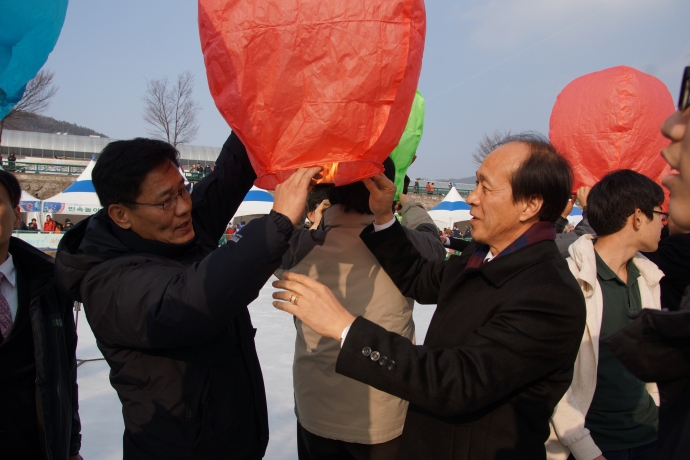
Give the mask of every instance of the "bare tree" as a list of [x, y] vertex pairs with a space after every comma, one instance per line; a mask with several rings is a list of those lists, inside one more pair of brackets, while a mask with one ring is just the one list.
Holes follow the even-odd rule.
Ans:
[[511, 131], [496, 130], [492, 135], [485, 134], [483, 138], [479, 143], [477, 147], [472, 154], [472, 157], [476, 164], [481, 164], [485, 157], [495, 149], [502, 140], [511, 135]]
[[0, 143], [2, 138], [2, 132], [4, 127], [13, 128], [13, 121], [17, 121], [22, 119], [37, 118], [39, 114], [43, 112], [48, 108], [50, 100], [56, 93], [58, 89], [52, 84], [54, 73], [48, 70], [40, 70], [35, 77], [28, 82], [22, 99], [15, 105], [4, 119], [0, 120]]
[[177, 145], [191, 142], [196, 136], [198, 131], [197, 114], [201, 108], [199, 104], [192, 99], [194, 80], [193, 75], [189, 70], [177, 76], [175, 84], [170, 85], [167, 78], [147, 81], [147, 89], [142, 99], [144, 103], [144, 111], [143, 116], [144, 120], [149, 126], [148, 133], [153, 137], [164, 140], [176, 147]]

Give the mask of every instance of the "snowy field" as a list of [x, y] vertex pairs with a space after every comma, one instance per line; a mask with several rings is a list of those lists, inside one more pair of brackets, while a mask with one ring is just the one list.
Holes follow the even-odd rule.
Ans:
[[[263, 372], [267, 394], [270, 437], [265, 458], [269, 460], [297, 460], [296, 433], [291, 369], [293, 357], [295, 330], [290, 315], [272, 308], [271, 295], [275, 290], [270, 285], [273, 280], [269, 281], [249, 308], [254, 326], [258, 329], [256, 336], [257, 350]], [[122, 435], [124, 427], [121, 412], [121, 405], [108, 380], [109, 367], [103, 360], [83, 363], [78, 369], [78, 378], [82, 427], [82, 446], [81, 453], [85, 460], [122, 459]], [[78, 325], [79, 343], [77, 353], [77, 359], [102, 358], [82, 310], [79, 314]], [[422, 343], [434, 310], [433, 306], [415, 305], [414, 318], [417, 330], [417, 342]]]

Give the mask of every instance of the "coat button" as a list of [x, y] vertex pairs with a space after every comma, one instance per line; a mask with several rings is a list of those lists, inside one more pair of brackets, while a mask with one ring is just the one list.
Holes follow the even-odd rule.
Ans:
[[370, 356], [370, 359], [373, 361], [378, 361], [380, 357], [380, 353], [377, 351], [373, 351]]
[[388, 363], [387, 369], [391, 371], [395, 370], [397, 367], [396, 361], [392, 360]]
[[388, 363], [388, 359], [386, 356], [382, 356], [379, 361], [379, 365], [384, 366]]
[[362, 353], [364, 356], [368, 356], [371, 355], [372, 351], [370, 347], [366, 347], [362, 349]]

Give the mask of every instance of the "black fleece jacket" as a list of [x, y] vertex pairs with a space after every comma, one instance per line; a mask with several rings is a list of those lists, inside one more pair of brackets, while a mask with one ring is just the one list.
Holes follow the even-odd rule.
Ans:
[[99, 347], [111, 368], [110, 380], [123, 404], [124, 424], [124, 458], [208, 459], [217, 458], [258, 459], [263, 457], [268, 440], [267, 409], [262, 375], [255, 349], [253, 328], [247, 307], [279, 264], [292, 232], [292, 225], [286, 217], [276, 213], [252, 221], [226, 244], [218, 248], [217, 243], [256, 177], [240, 140], [233, 133], [223, 147], [214, 172], [196, 185], [192, 194], [195, 240], [185, 245], [172, 245], [143, 239], [131, 231], [121, 229], [102, 211], [71, 229], [62, 240], [57, 257], [57, 276], [61, 285], [76, 298], [84, 302], [86, 315]]

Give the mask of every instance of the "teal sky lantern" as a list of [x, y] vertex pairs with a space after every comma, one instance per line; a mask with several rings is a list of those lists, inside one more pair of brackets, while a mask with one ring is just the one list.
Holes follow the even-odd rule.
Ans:
[[61, 31], [66, 15], [68, 0], [0, 0], [0, 120], [6, 117], [14, 105], [21, 100], [27, 84], [38, 72], [45, 63], [56, 43]]

